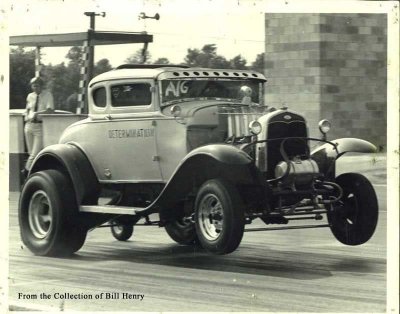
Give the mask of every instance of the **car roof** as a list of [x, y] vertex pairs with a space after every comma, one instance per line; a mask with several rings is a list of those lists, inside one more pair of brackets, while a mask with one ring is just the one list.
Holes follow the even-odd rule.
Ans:
[[97, 76], [90, 81], [90, 86], [99, 82], [112, 80], [127, 79], [131, 78], [136, 79], [177, 79], [200, 78], [219, 78], [242, 79], [254, 79], [262, 81], [266, 81], [265, 76], [261, 73], [250, 70], [221, 69], [199, 68], [192, 67], [188, 68], [180, 66], [167, 66], [155, 67], [125, 68], [115, 69], [104, 73]]

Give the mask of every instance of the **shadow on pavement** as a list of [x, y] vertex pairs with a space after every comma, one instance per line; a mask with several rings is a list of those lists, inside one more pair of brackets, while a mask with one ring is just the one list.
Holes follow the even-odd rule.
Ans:
[[[262, 250], [263, 256], [253, 254], [261, 250], [248, 246], [242, 246], [234, 253], [227, 255], [211, 255], [199, 247], [182, 246], [173, 244], [159, 248], [135, 248], [127, 243], [129, 247], [123, 248], [113, 247], [97, 249], [95, 254], [89, 254], [83, 250], [69, 259], [71, 259], [94, 263], [106, 260], [119, 261], [186, 268], [206, 270], [259, 275], [304, 280], [309, 280], [330, 277], [334, 271], [342, 271], [360, 273], [372, 273], [376, 272], [385, 273], [385, 264], [381, 259], [353, 257], [339, 255], [335, 256], [325, 253], [306, 253], [294, 251], [279, 251], [268, 249]], [[376, 265], [380, 265], [378, 270]]]

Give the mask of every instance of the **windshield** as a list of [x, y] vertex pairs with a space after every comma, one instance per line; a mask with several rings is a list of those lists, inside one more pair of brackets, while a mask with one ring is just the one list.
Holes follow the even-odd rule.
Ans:
[[171, 80], [161, 80], [161, 101], [162, 105], [167, 105], [171, 103], [197, 99], [221, 99], [239, 102], [244, 102], [242, 98], [246, 97], [246, 103], [251, 102], [260, 103], [260, 96], [262, 83], [256, 80], [208, 79], [192, 79], [178, 80], [175, 79]]

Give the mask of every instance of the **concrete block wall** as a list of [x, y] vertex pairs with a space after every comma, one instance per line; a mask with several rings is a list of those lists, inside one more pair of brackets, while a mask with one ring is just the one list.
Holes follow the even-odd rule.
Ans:
[[385, 146], [386, 139], [386, 16], [373, 14], [272, 14], [266, 13], [265, 18], [265, 74], [268, 80], [265, 96], [266, 103], [277, 108], [284, 104], [306, 116], [310, 127], [310, 136], [319, 137], [318, 120], [325, 118], [331, 120], [333, 128], [329, 138], [346, 137], [359, 137], [370, 141], [379, 146]]
[[293, 110], [305, 115], [309, 125], [310, 136], [314, 137], [319, 136], [318, 125], [320, 118], [320, 108], [321, 98], [319, 82], [320, 72], [320, 67], [312, 63], [319, 60], [320, 48], [320, 19], [319, 14], [293, 14], [275, 13], [271, 14], [267, 13], [265, 16], [265, 33], [266, 37], [265, 56], [265, 74], [268, 80], [265, 95], [265, 102], [267, 105], [279, 108], [284, 104]]
[[332, 135], [336, 137], [356, 137], [368, 140], [384, 149], [386, 145], [386, 61], [387, 47], [386, 38], [387, 22], [385, 14], [320, 14], [320, 30], [321, 48], [320, 52], [321, 82], [321, 115], [332, 121], [333, 125]]

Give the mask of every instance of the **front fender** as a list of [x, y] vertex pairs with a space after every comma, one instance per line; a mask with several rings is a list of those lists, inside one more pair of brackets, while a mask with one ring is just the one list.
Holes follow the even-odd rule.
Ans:
[[331, 142], [336, 145], [337, 152], [332, 145], [327, 143], [315, 149], [311, 154], [312, 156], [321, 153], [325, 154], [330, 157], [336, 157], [338, 154], [341, 155], [348, 152], [371, 153], [377, 152], [376, 146], [369, 142], [361, 139], [353, 138], [342, 138], [331, 141]]
[[56, 144], [48, 146], [41, 151], [35, 159], [31, 169], [30, 173], [36, 172], [48, 169], [56, 169], [65, 173], [70, 177], [75, 193], [77, 201], [77, 204], [92, 204], [97, 201], [100, 189], [100, 186], [93, 168], [86, 156], [77, 146], [70, 144]]
[[255, 166], [250, 156], [241, 150], [231, 145], [217, 144], [200, 147], [190, 152], [182, 161], [176, 169], [174, 173], [157, 200], [155, 201], [154, 206], [160, 209], [160, 214], [174, 207], [177, 203], [191, 194], [195, 193], [200, 186], [206, 181], [213, 178], [222, 178], [229, 181], [236, 186], [252, 186], [255, 194], [255, 198], [262, 200], [265, 207], [265, 190], [266, 184], [261, 173]]
[[365, 153], [373, 153], [377, 152], [376, 146], [369, 142], [361, 139], [353, 138], [342, 138], [331, 141], [331, 143], [335, 144], [336, 148], [332, 145], [328, 143], [322, 145], [311, 152], [311, 158], [317, 162], [319, 169], [331, 179], [335, 178], [334, 177], [335, 167], [335, 161], [340, 157], [346, 153], [350, 152]]
[[201, 155], [208, 156], [224, 164], [237, 165], [243, 165], [248, 164], [252, 162], [252, 158], [248, 154], [242, 150], [232, 145], [226, 144], [214, 144], [210, 145], [202, 146], [193, 150], [185, 157], [181, 163], [181, 166], [187, 160], [197, 155]]

